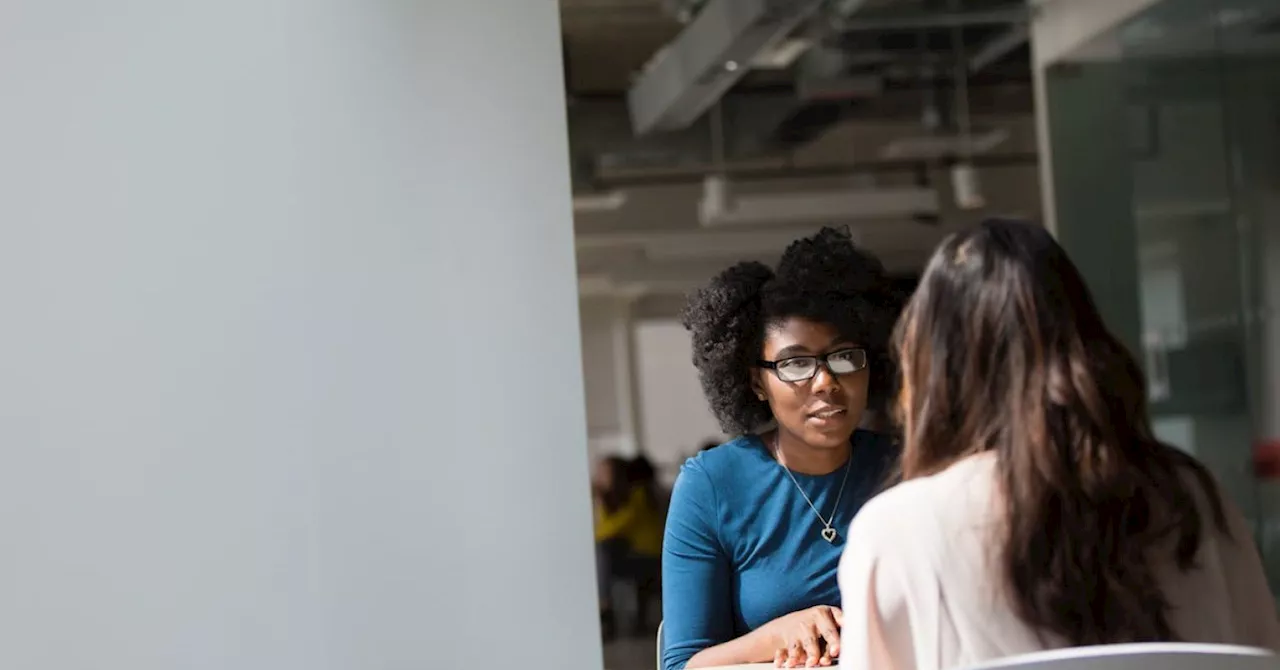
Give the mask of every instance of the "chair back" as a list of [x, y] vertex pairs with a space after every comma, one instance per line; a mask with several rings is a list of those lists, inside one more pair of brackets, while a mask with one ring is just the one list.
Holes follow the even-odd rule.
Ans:
[[663, 622], [660, 621], [656, 635], [656, 670], [663, 670]]
[[1003, 659], [974, 667], [969, 670], [1246, 670], [1280, 670], [1280, 659], [1267, 650], [1250, 647], [1206, 644], [1166, 643], [1142, 643], [1081, 647], [1041, 652]]

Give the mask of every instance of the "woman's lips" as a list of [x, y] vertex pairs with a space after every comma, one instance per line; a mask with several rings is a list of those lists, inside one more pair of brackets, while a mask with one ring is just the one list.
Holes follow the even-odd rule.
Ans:
[[808, 418], [809, 423], [820, 429], [834, 429], [843, 426], [847, 417], [847, 410], [843, 408], [828, 408], [810, 414]]

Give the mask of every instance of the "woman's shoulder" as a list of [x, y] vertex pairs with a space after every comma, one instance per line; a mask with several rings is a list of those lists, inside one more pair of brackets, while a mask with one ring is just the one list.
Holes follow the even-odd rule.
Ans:
[[980, 522], [994, 510], [990, 503], [995, 483], [995, 454], [989, 453], [966, 458], [935, 474], [916, 478], [896, 484], [873, 498], [864, 505], [855, 518], [850, 532], [862, 535], [898, 535], [904, 525], [913, 526], [915, 532], [924, 532], [930, 528], [942, 531], [954, 521], [958, 523]]
[[715, 480], [725, 476], [733, 476], [743, 471], [743, 467], [768, 458], [763, 442], [756, 435], [745, 435], [730, 440], [722, 444], [703, 451], [687, 460], [682, 469], [682, 473], [690, 470], [705, 473]]
[[771, 462], [760, 439], [754, 434], [735, 438], [715, 447], [705, 450], [685, 461], [675, 483], [673, 498], [690, 496], [718, 499], [725, 495], [734, 495], [749, 487], [750, 482], [757, 481], [762, 462]]

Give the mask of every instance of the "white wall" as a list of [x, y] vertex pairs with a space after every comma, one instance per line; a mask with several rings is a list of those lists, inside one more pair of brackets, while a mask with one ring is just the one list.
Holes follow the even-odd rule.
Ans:
[[580, 301], [582, 355], [588, 431], [590, 437], [614, 435], [622, 430], [623, 419], [620, 415], [615, 363], [615, 351], [614, 322], [616, 315], [615, 301], [611, 298], [585, 298]]
[[636, 399], [632, 335], [632, 299], [625, 296], [583, 296], [580, 301], [583, 377], [585, 387], [589, 453], [593, 459], [607, 455], [634, 456], [641, 447], [637, 425], [638, 405]]
[[599, 668], [581, 377], [563, 373], [580, 365], [557, 7], [548, 0], [393, 2], [389, 0], [221, 0], [217, 2], [12, 0], [0, 22], [0, 285], [4, 324], [0, 342], [0, 667], [34, 669], [379, 670], [446, 667]]
[[583, 296], [580, 303], [583, 350], [582, 354], [589, 442], [592, 459], [614, 454], [629, 457], [641, 450], [658, 466], [665, 479], [672, 480], [679, 467], [706, 440], [721, 437], [720, 430], [706, 403], [692, 362], [690, 334], [674, 319], [641, 318], [633, 313], [634, 302], [622, 297]]
[[647, 455], [671, 477], [684, 459], [696, 452], [704, 440], [721, 436], [720, 428], [708, 407], [691, 360], [691, 341], [689, 333], [676, 321], [664, 320], [638, 321], [635, 330], [636, 361], [641, 413], [641, 429]]

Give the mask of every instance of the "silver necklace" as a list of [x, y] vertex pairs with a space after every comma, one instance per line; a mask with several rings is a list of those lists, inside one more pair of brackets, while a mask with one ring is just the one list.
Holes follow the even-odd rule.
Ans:
[[832, 525], [839, 511], [839, 503], [846, 485], [852, 461], [852, 452], [846, 463], [845, 473], [830, 517], [825, 519], [791, 472], [782, 461], [782, 455], [779, 442], [779, 436], [775, 433], [773, 444], [775, 459], [793, 483], [811, 509], [822, 523], [823, 527], [820, 532], [821, 537], [829, 543], [834, 543], [837, 536], [837, 531]]

